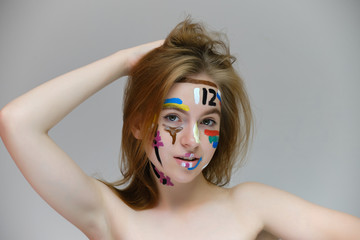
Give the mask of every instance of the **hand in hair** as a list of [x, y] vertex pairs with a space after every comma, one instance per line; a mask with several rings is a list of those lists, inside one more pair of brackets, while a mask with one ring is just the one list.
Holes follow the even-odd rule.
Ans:
[[151, 42], [127, 49], [126, 51], [128, 51], [127, 66], [127, 74], [133, 68], [142, 57], [150, 51], [156, 48], [161, 46], [164, 42], [164, 40], [160, 40], [152, 42]]

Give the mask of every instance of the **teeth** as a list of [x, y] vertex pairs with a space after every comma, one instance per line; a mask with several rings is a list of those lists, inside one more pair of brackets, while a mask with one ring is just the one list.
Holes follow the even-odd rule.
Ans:
[[194, 153], [186, 153], [184, 157], [182, 158], [188, 159], [195, 158], [195, 157]]

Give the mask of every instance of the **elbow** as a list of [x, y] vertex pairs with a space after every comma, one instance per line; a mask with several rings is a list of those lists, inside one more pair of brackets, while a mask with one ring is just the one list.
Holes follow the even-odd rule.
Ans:
[[18, 110], [17, 112], [13, 107], [6, 105], [8, 106], [6, 106], [0, 110], [0, 135], [3, 139], [7, 133], [11, 132], [14, 130], [19, 129], [20, 125], [20, 120], [22, 120], [21, 114]]
[[11, 124], [10, 115], [11, 110], [10, 112], [8, 108], [8, 107], [5, 106], [4, 108], [0, 110], [0, 136], [3, 138], [7, 129], [8, 129], [9, 124]]

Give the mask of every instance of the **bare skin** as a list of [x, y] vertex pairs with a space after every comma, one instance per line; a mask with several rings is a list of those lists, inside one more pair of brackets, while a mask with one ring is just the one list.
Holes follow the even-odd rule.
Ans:
[[[53, 142], [47, 132], [76, 107], [89, 97], [117, 79], [127, 74], [131, 68], [144, 53], [162, 44], [162, 40], [133, 48], [120, 51], [110, 56], [81, 68], [58, 77], [45, 83], [12, 101], [0, 111], [0, 134], [5, 145], [19, 169], [38, 194], [53, 208], [82, 231], [91, 240], [107, 239], [254, 239], [263, 229], [283, 239], [360, 239], [360, 220], [352, 216], [317, 206], [285, 192], [257, 183], [244, 183], [230, 189], [221, 188], [208, 184], [200, 173], [187, 183], [178, 183], [173, 187], [165, 186], [157, 181], [160, 192], [160, 203], [153, 209], [142, 211], [135, 211], [128, 207], [106, 186], [85, 174], [67, 154]], [[188, 138], [187, 147], [194, 143], [194, 139]]]

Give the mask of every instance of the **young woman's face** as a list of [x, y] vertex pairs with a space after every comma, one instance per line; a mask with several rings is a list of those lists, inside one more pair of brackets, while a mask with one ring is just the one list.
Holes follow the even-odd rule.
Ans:
[[155, 174], [159, 179], [162, 184], [171, 186], [177, 183], [185, 183], [190, 182], [201, 173], [202, 169], [211, 161], [217, 146], [219, 138], [221, 106], [221, 95], [213, 81], [206, 75], [202, 74], [193, 78], [189, 78], [183, 82], [174, 84], [167, 96], [160, 114], [156, 134], [152, 145], [147, 149], [147, 153], [152, 165]]

